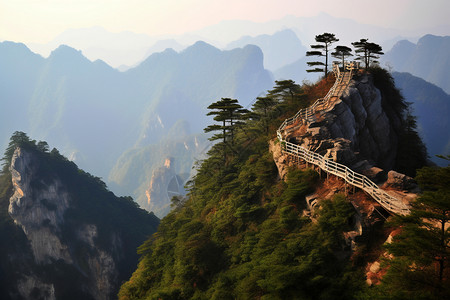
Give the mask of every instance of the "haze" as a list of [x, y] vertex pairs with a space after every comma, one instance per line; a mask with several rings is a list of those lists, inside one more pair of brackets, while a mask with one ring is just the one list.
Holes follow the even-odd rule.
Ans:
[[163, 35], [177, 35], [196, 30], [227, 20], [248, 20], [256, 22], [265, 22], [278, 19], [288, 15], [308, 17], [324, 12], [335, 17], [354, 19], [360, 23], [407, 30], [428, 29], [434, 28], [432, 33], [445, 34], [439, 30], [450, 25], [449, 12], [449, 2], [445, 0], [398, 0], [394, 1], [388, 0], [375, 1], [363, 0], [347, 0], [343, 1], [327, 0], [320, 1], [302, 0], [279, 0], [275, 1], [247, 0], [170, 0], [160, 1], [132, 0], [0, 0], [0, 39], [29, 43], [47, 43], [64, 31], [71, 28], [84, 28], [100, 26], [111, 32], [131, 31], [152, 36]]

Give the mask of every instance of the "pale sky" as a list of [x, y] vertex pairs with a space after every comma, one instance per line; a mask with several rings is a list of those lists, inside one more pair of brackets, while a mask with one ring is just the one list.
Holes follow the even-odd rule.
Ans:
[[333, 16], [353, 19], [361, 23], [371, 24], [390, 28], [407, 29], [429, 28], [441, 25], [450, 25], [450, 0], [442, 0], [314, 0], [0, 0], [0, 40], [9, 40], [20, 42], [46, 43], [65, 30], [72, 28], [87, 28], [99, 25], [112, 32], [129, 31], [151, 35], [178, 34], [199, 29], [209, 25], [213, 25], [223, 20], [247, 20], [262, 22], [279, 19], [287, 15], [302, 16], [314, 16], [321, 12], [325, 12]]

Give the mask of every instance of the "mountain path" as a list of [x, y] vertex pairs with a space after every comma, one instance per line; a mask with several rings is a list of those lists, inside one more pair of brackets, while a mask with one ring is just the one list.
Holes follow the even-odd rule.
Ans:
[[333, 71], [336, 76], [335, 82], [325, 97], [319, 99], [309, 107], [298, 111], [294, 116], [285, 120], [280, 126], [277, 131], [277, 137], [282, 146], [282, 151], [290, 156], [307, 162], [317, 166], [328, 174], [332, 174], [341, 178], [351, 185], [361, 189], [371, 196], [375, 200], [384, 208], [391, 213], [402, 215], [407, 215], [410, 211], [408, 205], [403, 203], [402, 199], [394, 197], [383, 190], [364, 175], [355, 172], [346, 166], [324, 157], [299, 145], [287, 141], [285, 137], [298, 128], [304, 123], [312, 123], [322, 120], [324, 114], [333, 108], [336, 102], [347, 88], [355, 70], [359, 69], [358, 63], [354, 62], [346, 62], [343, 72], [340, 71], [338, 64], [333, 64]]

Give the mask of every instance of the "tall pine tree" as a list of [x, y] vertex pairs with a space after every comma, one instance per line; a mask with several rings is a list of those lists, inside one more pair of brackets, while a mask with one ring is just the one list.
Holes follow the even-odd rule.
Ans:
[[242, 124], [249, 112], [249, 111], [245, 109], [239, 104], [237, 99], [223, 98], [222, 99], [209, 105], [207, 109], [212, 110], [206, 115], [215, 117], [213, 119], [219, 123], [207, 126], [204, 130], [206, 133], [211, 132], [217, 132], [208, 139], [212, 141], [221, 140], [220, 146], [222, 149], [223, 160], [226, 161], [228, 150], [233, 150], [236, 129]]
[[323, 34], [315, 36], [315, 40], [318, 44], [311, 45], [311, 48], [316, 50], [306, 52], [306, 56], [314, 56], [325, 57], [325, 62], [319, 61], [307, 62], [309, 67], [315, 67], [312, 69], [308, 69], [307, 72], [324, 72], [325, 78], [328, 73], [328, 54], [331, 50], [330, 48], [333, 43], [339, 41], [335, 36], [335, 34], [329, 33], [323, 33]]
[[[340, 45], [335, 47], [335, 52], [334, 52], [330, 54], [334, 57], [342, 60], [342, 68], [344, 68], [345, 58], [351, 56], [352, 56], [351, 51], [352, 51], [350, 47]], [[344, 70], [345, 72], [345, 69]]]
[[358, 57], [357, 59], [363, 61], [365, 65], [365, 69], [367, 70], [370, 66], [371, 63], [378, 63], [377, 58], [378, 60], [379, 56], [384, 54], [382, 51], [382, 47], [379, 45], [375, 43], [368, 42], [368, 39], [360, 39], [360, 41], [354, 42], [352, 44], [355, 48], [355, 52], [357, 53]]

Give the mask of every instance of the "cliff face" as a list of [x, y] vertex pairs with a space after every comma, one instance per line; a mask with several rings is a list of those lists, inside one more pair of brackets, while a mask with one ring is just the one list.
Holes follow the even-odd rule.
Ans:
[[186, 192], [184, 189], [184, 184], [187, 179], [187, 175], [180, 175], [176, 174], [174, 164], [174, 158], [167, 158], [163, 166], [153, 171], [149, 187], [145, 192], [146, 193], [147, 201], [145, 208], [150, 211], [153, 211], [157, 216], [162, 217], [166, 215], [170, 210], [170, 201], [172, 197], [182, 196], [180, 197], [186, 196]]
[[30, 153], [18, 148], [15, 152], [12, 159], [10, 171], [11, 171], [14, 194], [10, 199], [9, 212], [15, 223], [21, 227], [30, 242], [35, 261], [39, 264], [49, 263], [53, 260], [61, 260], [69, 264], [73, 262], [67, 247], [60, 239], [61, 225], [64, 219], [63, 216], [69, 205], [70, 200], [69, 196], [59, 180], [55, 179], [53, 182], [38, 189], [34, 189], [31, 182], [36, 174], [33, 162], [33, 158]]
[[346, 165], [358, 172], [366, 172], [374, 166], [386, 170], [391, 170], [395, 164], [399, 139], [398, 133], [401, 129], [401, 119], [398, 113], [383, 100], [382, 93], [374, 84], [370, 75], [362, 75], [358, 78], [351, 80], [349, 85], [340, 98], [334, 101], [333, 105], [326, 111], [324, 115], [315, 122], [306, 122], [297, 130], [289, 135], [289, 139], [302, 146], [333, 160]]
[[[43, 154], [17, 147], [12, 157], [10, 168], [12, 187], [12, 195], [9, 199], [8, 213], [15, 225], [22, 230], [26, 238], [25, 249], [20, 249], [25, 254], [14, 262], [17, 268], [11, 276], [15, 278], [9, 288], [8, 297], [15, 299], [114, 299], [120, 282], [129, 276], [137, 261], [136, 248], [152, 231], [148, 230], [150, 222], [156, 230], [155, 217], [139, 209], [133, 204], [125, 203], [114, 197], [110, 199], [103, 210], [84, 212], [80, 193], [74, 193], [72, 184], [65, 181], [64, 176], [60, 177], [59, 171], [42, 161], [48, 153]], [[142, 226], [147, 230], [147, 234], [133, 233], [128, 225], [121, 227], [120, 223], [129, 222], [131, 216], [142, 222]], [[122, 220], [117, 220], [117, 216], [110, 214], [111, 209], [107, 205], [121, 211]], [[93, 190], [94, 198], [87, 201], [100, 201], [101, 193]], [[119, 223], [115, 227], [102, 221], [110, 218], [114, 222]], [[87, 185], [78, 185], [76, 189], [92, 189]], [[2, 257], [2, 265], [8, 265], [8, 258]], [[92, 214], [92, 218], [84, 216], [83, 214]], [[19, 243], [14, 238], [11, 243]], [[49, 171], [43, 175], [43, 170]], [[0, 286], [6, 285], [0, 281]], [[113, 194], [106, 192], [109, 197]]]

